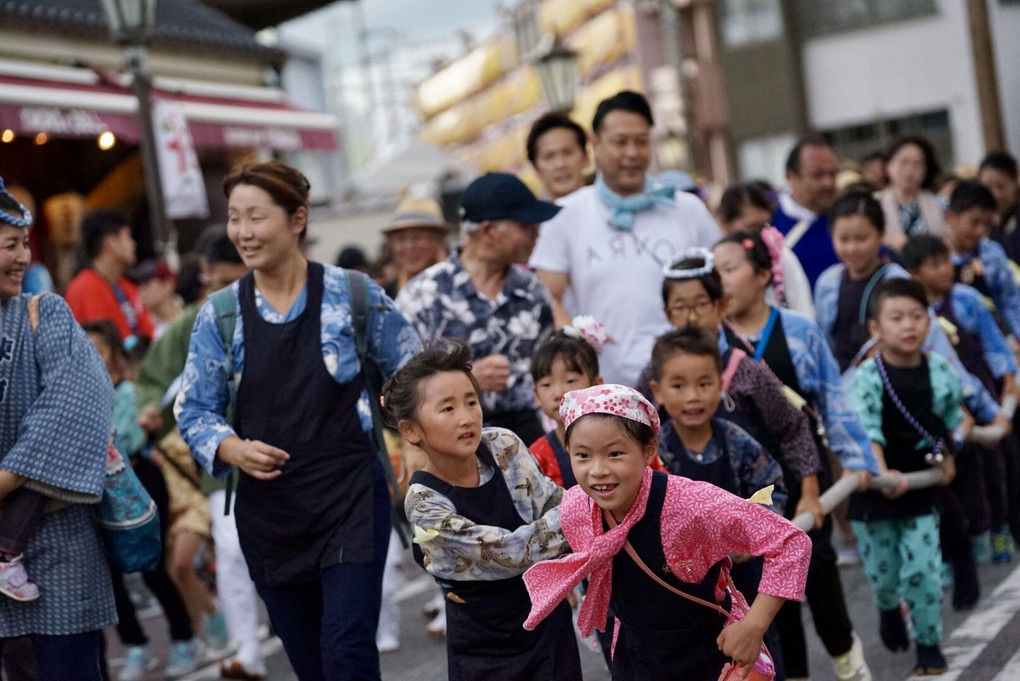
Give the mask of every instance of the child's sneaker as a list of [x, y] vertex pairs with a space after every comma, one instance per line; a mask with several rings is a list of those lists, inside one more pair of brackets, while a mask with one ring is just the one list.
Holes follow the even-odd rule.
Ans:
[[12, 599], [23, 602], [36, 600], [39, 596], [39, 591], [37, 585], [28, 580], [27, 574], [22, 563], [22, 553], [6, 561], [0, 561], [0, 592]]
[[227, 630], [225, 619], [222, 613], [218, 612], [212, 615], [204, 614], [204, 622], [205, 638], [207, 647], [206, 656], [207, 661], [218, 661], [227, 657], [234, 651]]
[[175, 679], [191, 672], [197, 668], [202, 657], [204, 647], [200, 639], [193, 638], [187, 641], [177, 641], [173, 643], [165, 672], [167, 679]]
[[147, 671], [153, 669], [158, 663], [158, 659], [149, 656], [149, 649], [147, 645], [129, 647], [126, 652], [125, 662], [117, 678], [120, 681], [141, 681], [144, 677]]
[[917, 663], [913, 672], [917, 676], [939, 675], [946, 672], [948, 668], [947, 662], [938, 645], [930, 646], [921, 645], [919, 642], [917, 645]]
[[852, 647], [844, 654], [833, 658], [835, 675], [838, 681], [872, 681], [872, 676], [869, 668], [864, 658], [862, 645], [858, 635], [854, 632]]
[[990, 537], [992, 559], [994, 563], [1009, 563], [1012, 559], [1012, 543], [1008, 527], [1001, 527], [991, 532]]
[[989, 533], [986, 532], [972, 537], [972, 543], [974, 559], [975, 563], [979, 565], [986, 564], [990, 562], [992, 558], [992, 550]]

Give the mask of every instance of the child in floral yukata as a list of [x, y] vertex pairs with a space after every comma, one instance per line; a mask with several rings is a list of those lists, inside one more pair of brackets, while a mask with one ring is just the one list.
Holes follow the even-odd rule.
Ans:
[[[879, 352], [861, 365], [855, 376], [850, 400], [867, 432], [882, 473], [921, 471], [934, 464], [943, 467], [945, 485], [955, 476], [951, 433], [961, 420], [962, 389], [958, 376], [945, 359], [935, 354], [927, 356], [920, 351], [929, 325], [926, 294], [917, 281], [894, 279], [878, 285], [870, 314], [869, 329], [879, 342]], [[901, 599], [905, 600], [911, 615], [917, 658], [915, 675], [942, 674], [948, 667], [939, 645], [942, 640], [939, 517], [936, 508], [936, 490], [932, 487], [909, 491], [903, 482], [893, 490], [858, 492], [851, 497], [849, 516], [859, 543], [865, 573], [872, 586], [875, 604], [880, 612], [880, 636], [890, 650], [909, 650], [906, 627], [900, 609]]]
[[[524, 627], [532, 630], [559, 607], [563, 599], [583, 577], [590, 576], [589, 590], [578, 618], [583, 636], [604, 627], [610, 603], [617, 618], [616, 638], [611, 670], [613, 679], [715, 681], [729, 659], [742, 668], [759, 664], [763, 635], [783, 601], [803, 597], [811, 544], [805, 534], [777, 514], [707, 483], [653, 471], [647, 466], [656, 454], [660, 421], [654, 407], [635, 390], [619, 385], [604, 385], [566, 393], [560, 410], [577, 486], [567, 491], [560, 509], [563, 529], [574, 553], [557, 560], [538, 563], [524, 574], [533, 605]], [[748, 553], [765, 556], [764, 572], [758, 596], [750, 608], [729, 581], [730, 553]], [[729, 613], [725, 616], [713, 607], [715, 603]]]
[[531, 606], [521, 574], [537, 561], [556, 557], [569, 550], [560, 527], [559, 506], [564, 491], [543, 474], [522, 441], [507, 429], [483, 428], [478, 386], [471, 372], [471, 350], [461, 341], [440, 341], [430, 346], [400, 369], [384, 387], [385, 408], [406, 441], [425, 450], [426, 466], [412, 475], [405, 503], [406, 514], [414, 529], [414, 558], [441, 585], [447, 600], [448, 677], [453, 681], [504, 679], [550, 681], [581, 680], [580, 660], [569, 607], [563, 599], [550, 610], [551, 617], [535, 631], [521, 628]]

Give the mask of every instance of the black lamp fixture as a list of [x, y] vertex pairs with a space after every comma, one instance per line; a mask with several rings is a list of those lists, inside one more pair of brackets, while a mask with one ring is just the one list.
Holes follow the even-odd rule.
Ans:
[[538, 72], [545, 99], [550, 109], [554, 111], [569, 111], [574, 107], [578, 83], [578, 53], [565, 45], [557, 38], [547, 36], [546, 41], [552, 44], [534, 60], [534, 64]]
[[114, 40], [122, 44], [143, 44], [150, 39], [155, 28], [156, 20], [156, 8], [157, 0], [100, 0], [100, 4]]

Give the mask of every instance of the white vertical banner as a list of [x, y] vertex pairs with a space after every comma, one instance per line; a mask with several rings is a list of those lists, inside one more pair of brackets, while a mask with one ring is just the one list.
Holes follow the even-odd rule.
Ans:
[[152, 103], [153, 125], [167, 216], [172, 219], [195, 218], [206, 218], [210, 214], [203, 176], [198, 162], [182, 104], [153, 96]]

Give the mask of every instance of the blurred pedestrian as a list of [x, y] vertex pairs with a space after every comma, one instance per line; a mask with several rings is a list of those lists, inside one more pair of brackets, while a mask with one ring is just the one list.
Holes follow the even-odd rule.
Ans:
[[67, 303], [79, 323], [100, 319], [109, 319], [116, 324], [123, 339], [131, 335], [153, 337], [155, 328], [135, 286], [125, 275], [136, 264], [136, 245], [126, 218], [114, 211], [104, 209], [95, 211], [85, 216], [82, 226], [82, 240], [88, 263], [69, 283], [66, 293]]
[[[225, 343], [215, 302], [209, 300], [198, 313], [176, 410], [181, 432], [196, 459], [209, 472], [224, 476], [232, 466], [239, 469], [235, 510], [241, 547], [254, 582], [300, 681], [330, 681], [381, 678], [375, 639], [390, 525], [390, 500], [384, 469], [369, 439], [373, 426], [352, 329], [351, 299], [344, 270], [307, 261], [299, 248], [307, 227], [310, 184], [300, 171], [279, 162], [239, 164], [223, 181], [228, 204], [228, 234], [251, 272], [228, 288], [235, 327]], [[367, 351], [374, 359], [387, 377], [419, 350], [418, 336], [377, 285], [370, 283], [367, 292]], [[232, 385], [237, 387], [232, 422], [226, 420]]]
[[590, 163], [587, 148], [587, 135], [582, 127], [562, 112], [549, 112], [536, 120], [529, 132], [526, 144], [527, 157], [545, 188], [550, 199], [555, 201], [587, 185], [585, 172]]
[[886, 244], [898, 251], [910, 236], [927, 232], [943, 237], [946, 230], [944, 214], [946, 201], [940, 199], [935, 193], [937, 181], [941, 171], [934, 148], [930, 141], [920, 136], [905, 136], [893, 141], [888, 150], [886, 171], [890, 182], [881, 195], [881, 203], [886, 216]]
[[517, 177], [504, 173], [489, 173], [473, 181], [464, 191], [461, 202], [464, 221], [461, 226], [464, 247], [444, 261], [429, 268], [406, 285], [396, 300], [402, 312], [414, 323], [423, 339], [443, 337], [465, 339], [472, 349], [474, 375], [479, 384], [486, 426], [507, 428], [529, 443], [544, 434], [535, 402], [530, 364], [534, 351], [553, 327], [552, 309], [548, 294], [536, 276], [518, 265], [526, 262], [534, 246], [539, 225], [561, 210], [554, 204], [537, 199]]
[[779, 194], [779, 203], [773, 215], [772, 223], [784, 236], [784, 245], [797, 256], [812, 288], [820, 274], [828, 267], [838, 262], [829, 231], [828, 213], [836, 197], [836, 179], [839, 169], [837, 157], [824, 137], [816, 134], [800, 139], [788, 155], [785, 168], [787, 189]]
[[884, 152], [877, 150], [865, 156], [860, 162], [860, 169], [864, 181], [869, 183], [874, 191], [880, 191], [884, 189], [888, 181], [885, 170], [886, 162], [886, 157]]
[[408, 281], [429, 267], [446, 258], [446, 240], [451, 231], [451, 226], [444, 219], [439, 204], [432, 199], [408, 197], [399, 204], [391, 221], [382, 231], [391, 247], [397, 270], [396, 277], [384, 283], [384, 290], [393, 299]]
[[[646, 98], [637, 92], [623, 91], [601, 102], [594, 115], [592, 145], [599, 174], [593, 186], [581, 188], [561, 201], [562, 211], [542, 227], [530, 263], [552, 296], [557, 327], [567, 326], [575, 314], [590, 315], [601, 321], [615, 342], [608, 345], [599, 363], [606, 382], [634, 385], [646, 363], [655, 337], [670, 328], [659, 301], [664, 266], [679, 257], [688, 246], [712, 246], [720, 232], [704, 203], [690, 194], [657, 184], [648, 173], [651, 161], [652, 113]], [[574, 292], [573, 309], [563, 304], [568, 287]]]
[[138, 294], [154, 325], [153, 340], [162, 336], [168, 325], [181, 314], [183, 307], [176, 294], [177, 274], [164, 260], [146, 260], [130, 273], [129, 277], [137, 286]]
[[1020, 173], [1016, 159], [1007, 152], [992, 152], [983, 159], [980, 165], [978, 178], [992, 193], [996, 200], [996, 221], [990, 232], [989, 237], [1001, 245], [1014, 263], [1020, 263], [1020, 230], [1017, 229], [1020, 224]]

